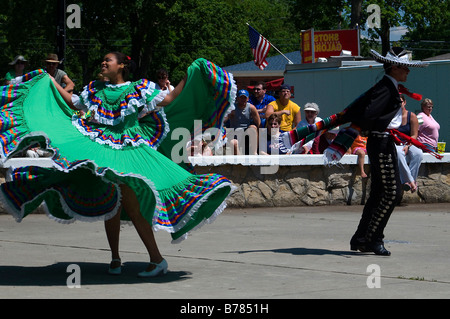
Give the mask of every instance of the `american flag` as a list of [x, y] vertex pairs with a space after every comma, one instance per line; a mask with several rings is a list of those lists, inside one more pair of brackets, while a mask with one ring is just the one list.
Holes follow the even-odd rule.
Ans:
[[253, 55], [255, 59], [254, 61], [257, 66], [262, 70], [268, 65], [266, 58], [271, 46], [270, 42], [261, 35], [254, 29], [248, 24], [249, 29], [249, 33], [250, 45], [252, 49]]

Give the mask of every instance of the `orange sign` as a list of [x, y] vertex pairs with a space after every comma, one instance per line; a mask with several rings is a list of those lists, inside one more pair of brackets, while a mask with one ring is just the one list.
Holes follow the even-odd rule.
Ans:
[[301, 41], [302, 63], [309, 63], [316, 62], [318, 57], [327, 58], [331, 56], [339, 56], [343, 50], [350, 51], [353, 56], [359, 55], [359, 34], [357, 29], [348, 30], [314, 31], [314, 28], [301, 33]]

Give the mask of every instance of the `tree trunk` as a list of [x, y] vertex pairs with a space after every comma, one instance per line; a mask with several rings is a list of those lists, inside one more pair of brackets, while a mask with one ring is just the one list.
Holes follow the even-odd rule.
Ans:
[[352, 29], [356, 28], [357, 25], [360, 25], [361, 21], [361, 16], [362, 6], [363, 0], [352, 0], [351, 3], [351, 19], [350, 28]]
[[385, 55], [390, 49], [390, 27], [389, 22], [385, 19], [382, 18], [381, 21], [381, 33], [380, 35], [382, 43], [382, 54]]

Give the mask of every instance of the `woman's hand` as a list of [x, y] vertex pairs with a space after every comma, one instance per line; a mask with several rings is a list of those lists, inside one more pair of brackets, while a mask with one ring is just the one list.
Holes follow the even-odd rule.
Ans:
[[405, 145], [403, 148], [403, 151], [405, 155], [407, 155], [409, 150], [409, 145]]

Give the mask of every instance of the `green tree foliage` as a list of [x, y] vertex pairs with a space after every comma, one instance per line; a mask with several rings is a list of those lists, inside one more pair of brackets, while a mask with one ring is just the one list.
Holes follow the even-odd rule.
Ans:
[[380, 6], [381, 12], [381, 28], [376, 28], [368, 30], [369, 38], [361, 43], [363, 54], [367, 53], [368, 47], [374, 48], [379, 44], [378, 39], [381, 39], [381, 50], [384, 55], [392, 44], [390, 41], [390, 28], [403, 26], [408, 28], [408, 32], [397, 45], [400, 45], [413, 51], [415, 58], [420, 59], [449, 52], [450, 30], [450, 1], [446, 0], [396, 0], [390, 1], [378, 0], [362, 1], [361, 20], [360, 27], [366, 28], [364, 21], [368, 19], [367, 7], [371, 4], [376, 4]]
[[404, 20], [409, 30], [407, 34], [403, 37], [403, 45], [414, 50], [415, 59], [421, 59], [450, 52], [449, 46], [450, 40], [450, 1], [446, 0], [429, 0], [425, 6], [422, 1], [414, 0], [408, 0], [405, 9]]
[[2, 76], [7, 70], [7, 64], [18, 54], [25, 55], [33, 67], [42, 67], [42, 61], [45, 55], [49, 50], [53, 51], [55, 40], [56, 42], [56, 15], [46, 13], [55, 11], [55, 1], [3, 0], [0, 8], [0, 57]]
[[349, 24], [344, 17], [345, 1], [339, 0], [299, 0], [295, 1], [292, 1], [292, 18], [298, 31], [313, 28], [317, 30], [329, 30], [344, 29], [348, 28]]
[[[366, 8], [369, 3], [379, 3], [382, 10], [384, 30], [374, 30], [371, 38], [376, 38], [391, 27], [403, 24], [409, 27], [408, 39], [414, 44], [424, 39], [449, 42], [449, 0], [411, 0], [386, 2], [379, 0], [364, 1], [358, 0], [165, 0], [158, 1], [144, 0], [127, 1], [111, 0], [83, 1], [67, 0], [66, 4], [78, 4], [81, 8], [81, 29], [66, 29], [66, 41], [65, 70], [75, 82], [78, 90], [98, 74], [100, 61], [108, 51], [121, 51], [129, 55], [137, 64], [136, 78], [147, 77], [154, 80], [154, 72], [163, 66], [170, 72], [172, 82], [177, 83], [184, 75], [186, 69], [193, 60], [203, 57], [223, 66], [240, 63], [253, 60], [249, 44], [247, 22], [262, 34], [283, 52], [300, 50], [300, 30], [312, 28], [319, 30], [346, 29], [355, 22], [352, 5], [361, 4], [361, 26], [367, 18]], [[56, 36], [57, 0], [3, 0], [0, 13], [0, 77], [8, 71], [8, 63], [18, 54], [24, 55], [30, 62], [30, 69], [44, 67], [43, 60], [48, 53], [56, 53]], [[274, 49], [269, 55], [278, 54]]]
[[[142, 0], [126, 2], [115, 0], [98, 0], [94, 1], [72, 1], [81, 7], [81, 29], [67, 29], [67, 44], [65, 69], [76, 82], [78, 89], [96, 76], [99, 70], [99, 64], [104, 54], [110, 51], [118, 50], [130, 55], [137, 65], [136, 77], [148, 77], [152, 79], [156, 70], [163, 67], [170, 71], [172, 80], [176, 82], [182, 78], [188, 65], [196, 58], [203, 57], [211, 60], [220, 65], [227, 65], [244, 62], [251, 59], [246, 22], [250, 23], [282, 50], [286, 52], [299, 49], [299, 36], [291, 19], [289, 1], [251, 0], [169, 0], [158, 1]], [[32, 9], [28, 4], [32, 2], [24, 0], [6, 0], [5, 13], [0, 14], [1, 31], [0, 35], [1, 55], [0, 71], [4, 74], [7, 69], [7, 63], [17, 54], [25, 55], [30, 61], [30, 68], [43, 67], [42, 62], [46, 54], [55, 51], [56, 0], [44, 0], [36, 1]], [[33, 13], [33, 18], [29, 19], [29, 12]], [[26, 6], [28, 10], [22, 10]]]

